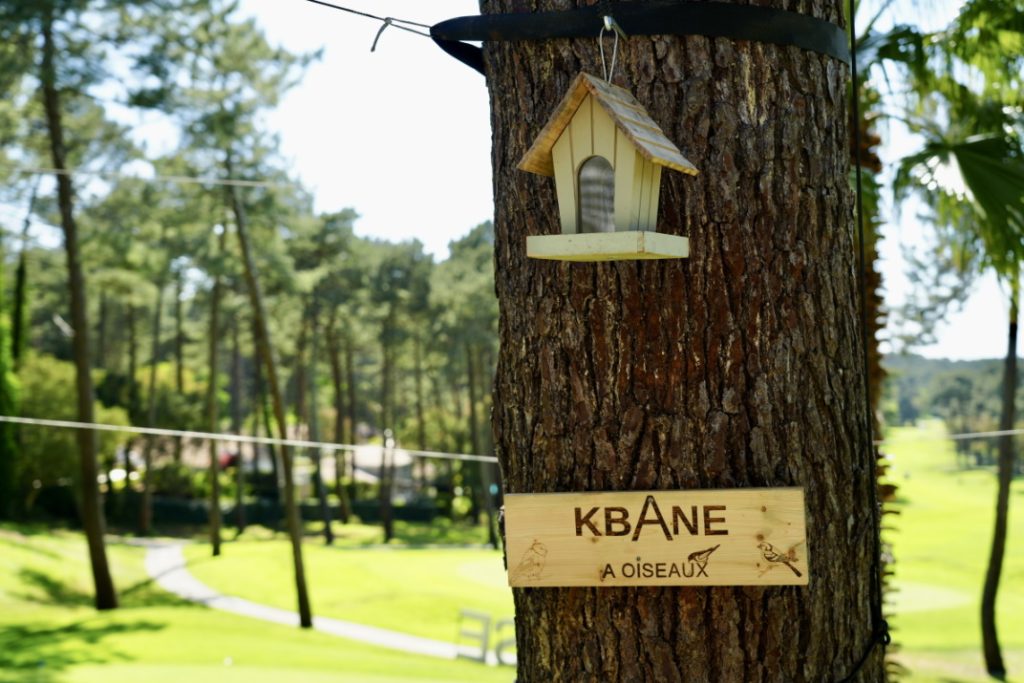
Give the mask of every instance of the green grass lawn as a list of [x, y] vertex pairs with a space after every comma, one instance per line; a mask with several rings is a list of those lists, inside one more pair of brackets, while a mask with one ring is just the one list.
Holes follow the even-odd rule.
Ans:
[[[957, 470], [951, 441], [918, 438], [943, 435], [941, 423], [925, 422], [920, 428], [894, 428], [887, 433], [888, 442], [882, 450], [891, 457], [891, 479], [899, 485], [900, 514], [885, 518], [891, 529], [884, 537], [894, 545], [896, 593], [891, 608], [895, 641], [901, 646], [900, 661], [912, 671], [908, 681], [944, 683], [992, 680], [986, 677], [981, 653], [980, 598], [992, 535], [996, 488], [995, 469]], [[1013, 489], [1007, 551], [997, 604], [997, 624], [1011, 680], [1024, 682], [1024, 484], [1018, 480]]]
[[182, 602], [154, 586], [146, 577], [143, 565], [144, 549], [111, 543], [110, 554], [116, 581], [122, 596], [122, 609], [98, 614], [91, 606], [91, 587], [84, 542], [80, 534], [44, 529], [31, 530], [0, 525], [0, 683], [88, 683], [212, 681], [270, 683], [341, 681], [376, 683], [429, 682], [511, 682], [513, 670], [407, 655], [321, 634], [230, 615]]
[[[84, 543], [77, 533], [0, 525], [0, 683], [31, 681], [43, 683], [209, 680], [221, 682], [362, 681], [373, 683], [408, 681], [512, 681], [514, 671], [407, 655], [319, 634], [222, 613], [184, 603], [156, 588], [144, 575], [144, 549], [116, 542], [109, 548], [124, 609], [100, 614], [91, 608], [91, 590]], [[938, 423], [927, 423], [920, 429], [893, 429], [883, 450], [891, 456], [891, 478], [900, 485], [900, 515], [887, 517], [886, 539], [893, 543], [897, 560], [891, 622], [901, 662], [911, 670], [905, 680], [915, 683], [972, 683], [986, 681], [980, 651], [979, 598], [990, 545], [996, 481], [992, 469], [957, 470], [950, 442], [932, 438], [943, 434]], [[444, 543], [480, 543], [481, 529], [440, 524], [431, 527], [399, 525], [399, 542], [381, 548], [379, 528], [363, 525], [336, 525], [338, 544], [326, 548], [316, 535], [307, 537], [305, 556], [314, 613], [454, 642], [460, 607], [503, 618], [513, 613], [499, 552], [482, 548], [446, 547]], [[237, 541], [225, 543], [223, 558], [210, 559], [206, 545], [199, 541], [185, 548], [191, 571], [204, 582], [230, 594], [293, 610], [294, 604], [289, 547], [283, 535], [253, 527]], [[1024, 682], [1024, 482], [1016, 481], [1011, 504], [1010, 538], [998, 605], [998, 623], [1011, 680]]]
[[[494, 620], [513, 616], [512, 594], [507, 585], [500, 551], [481, 549], [406, 546], [360, 547], [361, 539], [378, 533], [376, 529], [359, 526], [338, 532], [346, 534], [334, 548], [311, 539], [304, 544], [304, 557], [313, 613], [455, 643], [460, 608], [489, 614]], [[258, 602], [295, 610], [295, 602], [290, 545], [284, 537], [248, 539], [244, 534], [241, 540], [224, 544], [222, 557], [210, 560], [208, 546], [196, 544], [185, 548], [190, 569], [197, 578], [220, 591]]]

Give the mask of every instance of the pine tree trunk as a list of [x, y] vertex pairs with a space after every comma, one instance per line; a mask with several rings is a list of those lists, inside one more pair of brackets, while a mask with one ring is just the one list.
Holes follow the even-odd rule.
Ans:
[[[250, 246], [249, 231], [246, 215], [237, 187], [231, 186], [229, 196], [231, 207], [238, 232], [246, 283], [253, 312], [253, 325], [256, 331], [256, 347], [266, 373], [266, 383], [273, 409], [274, 420], [278, 423], [278, 431], [282, 439], [288, 439], [288, 423], [285, 417], [285, 403], [278, 380], [278, 369], [274, 363], [273, 352], [270, 343], [270, 333], [266, 320], [266, 312], [263, 307], [263, 297], [256, 275], [256, 263]], [[312, 629], [313, 617], [309, 602], [309, 594], [306, 588], [306, 573], [302, 558], [302, 523], [295, 494], [295, 478], [293, 474], [291, 449], [282, 443], [281, 450], [281, 465], [285, 479], [285, 519], [288, 525], [288, 535], [292, 543], [292, 564], [295, 575], [295, 591], [299, 614], [299, 625], [304, 629]], [[231, 177], [231, 167], [228, 161], [227, 176]]]
[[[847, 68], [834, 59], [800, 49], [724, 39], [632, 36], [619, 47], [617, 83], [630, 89], [702, 174], [695, 177], [664, 173], [658, 231], [689, 236], [691, 256], [684, 260], [582, 264], [536, 261], [525, 258], [525, 236], [559, 231], [553, 181], [515, 168], [578, 71], [600, 72], [596, 39], [484, 43], [492, 111], [497, 287], [501, 338], [492, 424], [508, 492], [701, 489], [798, 485], [805, 488], [811, 584], [807, 587], [627, 588], [514, 589], [520, 682], [563, 681], [835, 681], [847, 676], [871, 639], [877, 519], [871, 504], [875, 470], [865, 409], [845, 106]], [[842, 21], [839, 2], [789, 6], [833, 22]], [[882, 648], [875, 648], [855, 681], [882, 681]], [[483, 12], [522, 10], [517, 0], [486, 0]], [[531, 3], [531, 8], [556, 10], [576, 3], [550, 0]]]
[[395, 310], [393, 304], [382, 326], [381, 339], [382, 366], [381, 371], [381, 421], [384, 442], [381, 452], [381, 458], [378, 497], [378, 505], [384, 537], [383, 543], [388, 543], [394, 536], [392, 512], [392, 482], [389, 473], [391, 466], [389, 458], [393, 459], [392, 448], [387, 445], [389, 441], [393, 441], [392, 421], [393, 417], [392, 388], [393, 350], [390, 342], [394, 328]]
[[[417, 442], [416, 449], [427, 450], [424, 411], [423, 372], [422, 343], [418, 333], [414, 337], [414, 370], [415, 404], [417, 427]], [[418, 458], [418, 472], [419, 484], [421, 488], [426, 488], [426, 470], [427, 462], [426, 458]]]
[[[998, 487], [993, 538], [983, 591], [981, 610], [981, 619], [984, 655], [988, 674], [999, 680], [1005, 680], [1006, 672], [996, 626], [996, 601], [1005, 553], [1008, 524], [1008, 511], [1014, 468], [1015, 452], [1013, 436], [1005, 435], [999, 438], [998, 471]], [[1015, 403], [1017, 388], [1017, 352], [1019, 295], [1020, 291], [1019, 276], [1015, 274], [1011, 289], [1007, 353], [1004, 363], [1000, 431], [1012, 430], [1015, 423]]]
[[[242, 360], [239, 333], [238, 314], [236, 314], [232, 326], [231, 386], [230, 390], [231, 432], [237, 435], [242, 435], [243, 423], [242, 407], [244, 389], [242, 367]], [[237, 442], [233, 445], [235, 450], [236, 482], [236, 502], [235, 511], [237, 535], [241, 535], [244, 531], [247, 524], [244, 493], [245, 489], [245, 473], [243, 447], [241, 443]]]
[[[259, 353], [259, 344], [256, 340], [257, 334], [255, 322], [253, 322], [253, 337], [255, 348], [255, 357], [254, 370], [257, 406], [253, 409], [257, 416], [257, 430], [261, 417], [267, 437], [273, 437], [273, 426], [267, 402], [266, 389], [263, 379], [261, 367], [262, 360]], [[279, 454], [275, 445], [267, 443], [267, 447], [270, 457], [271, 473], [274, 484], [274, 500], [279, 503], [281, 499], [282, 478], [280, 473], [279, 460]], [[275, 529], [279, 528], [279, 520], [275, 520]]]
[[[53, 166], [58, 172], [55, 177], [68, 271], [71, 323], [74, 330], [72, 350], [76, 373], [77, 421], [92, 424], [94, 394], [90, 369], [89, 330], [87, 316], [86, 288], [79, 247], [77, 226], [73, 209], [74, 193], [70, 176], [63, 172], [67, 167], [60, 99], [57, 86], [52, 12], [44, 16], [41, 28], [43, 44], [40, 72], [40, 82]], [[118, 600], [108, 565], [104, 538], [105, 521], [98, 481], [97, 439], [93, 430], [75, 430], [80, 462], [81, 514], [94, 582], [96, 609], [103, 610], [117, 608]]]
[[[215, 273], [210, 302], [210, 313], [207, 344], [208, 379], [205, 393], [204, 410], [207, 430], [211, 433], [218, 433], [217, 385], [219, 370], [220, 309], [222, 297], [223, 281], [219, 264]], [[209, 518], [209, 533], [212, 557], [221, 555], [221, 536], [222, 518], [220, 506], [220, 465], [218, 455], [218, 441], [210, 439], [208, 444], [209, 452], [208, 476], [210, 485]], [[226, 252], [226, 230], [222, 228], [218, 241], [218, 257], [222, 259]]]
[[[478, 523], [481, 507], [485, 513], [487, 519], [488, 543], [495, 548], [499, 547], [495, 522], [495, 513], [490, 488], [493, 479], [489, 464], [480, 462], [475, 465], [463, 463], [475, 470], [474, 475], [475, 480], [472, 486], [474, 494], [472, 512], [474, 525]], [[470, 438], [472, 454], [479, 455], [483, 453], [481, 434], [478, 425], [477, 413], [478, 389], [480, 370], [480, 354], [471, 344], [467, 343], [466, 349], [468, 373]]]
[[39, 176], [33, 186], [21, 233], [19, 256], [15, 274], [14, 300], [12, 310], [11, 355], [14, 371], [18, 369], [27, 344], [29, 319], [27, 250], [32, 216], [34, 212], [41, 176]]
[[[333, 316], [328, 326], [327, 335], [328, 355], [330, 363], [335, 417], [334, 430], [334, 441], [339, 444], [354, 443], [345, 439], [345, 396], [343, 384], [343, 371], [339, 338], [336, 327], [336, 321]], [[351, 510], [348, 493], [345, 488], [343, 481], [346, 465], [346, 451], [337, 449], [334, 454], [335, 480], [334, 484], [335, 492], [339, 500], [339, 515], [342, 522], [347, 524], [351, 516]]]
[[108, 325], [109, 308], [108, 297], [105, 291], [101, 291], [97, 324], [97, 347], [95, 353], [95, 366], [102, 369], [106, 369], [106, 355], [105, 351], [107, 347], [106, 332]]
[[[266, 379], [280, 438], [288, 439], [284, 402], [278, 380], [276, 365], [272, 350], [262, 294], [257, 277], [254, 257], [251, 250], [245, 211], [236, 186], [229, 187], [229, 201], [234, 214], [245, 279], [251, 304], [258, 354], [266, 371]], [[290, 449], [282, 444], [280, 449], [283, 478], [285, 514], [291, 545], [298, 611], [302, 628], [312, 628], [312, 615], [305, 576], [302, 549], [302, 526], [296, 499]], [[226, 169], [228, 177], [233, 176], [230, 158]]]
[[[148, 382], [147, 406], [147, 427], [156, 428], [157, 408], [157, 392], [156, 381], [160, 342], [160, 338], [166, 270], [158, 279], [153, 324], [151, 331], [151, 353]], [[155, 447], [156, 435], [146, 435], [143, 455], [145, 470], [143, 477], [143, 489], [139, 514], [138, 533], [144, 536], [151, 532], [152, 524], [152, 502], [151, 475], [153, 467], [153, 451]]]
[[138, 368], [138, 346], [135, 305], [128, 303], [127, 308], [128, 356], [128, 374], [129, 382], [128, 389], [129, 415], [133, 415], [139, 408], [138, 385], [136, 379]]
[[[345, 338], [345, 366], [348, 416], [347, 425], [348, 429], [347, 436], [347, 442], [356, 445], [357, 417], [357, 389], [355, 367], [355, 354], [354, 343], [350, 333]], [[354, 451], [349, 458], [350, 468], [349, 499], [352, 503], [356, 501], [358, 493], [356, 478], [356, 462]]]
[[[311, 345], [307, 375], [309, 380], [309, 419], [310, 441], [320, 442], [319, 419], [317, 393], [318, 337], [318, 322], [315, 313], [312, 313], [310, 327]], [[323, 524], [323, 532], [326, 545], [332, 545], [334, 540], [331, 513], [322, 471], [322, 453], [320, 447], [313, 447], [313, 458], [315, 466], [315, 488]]]
[[[184, 396], [184, 342], [183, 319], [183, 301], [184, 275], [180, 267], [175, 274], [175, 292], [174, 307], [175, 329], [174, 354], [175, 358], [175, 386], [178, 396]], [[175, 436], [174, 441], [174, 461], [180, 464], [182, 459], [183, 441], [182, 436]]]

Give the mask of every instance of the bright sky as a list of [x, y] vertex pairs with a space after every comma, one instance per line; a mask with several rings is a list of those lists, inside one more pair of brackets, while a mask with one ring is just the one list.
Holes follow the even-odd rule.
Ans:
[[[388, 27], [373, 53], [369, 52], [380, 23], [300, 0], [243, 0], [242, 9], [256, 16], [272, 41], [299, 52], [323, 48], [323, 58], [309, 67], [305, 77], [268, 121], [280, 131], [284, 154], [294, 161], [293, 171], [314, 193], [318, 212], [353, 207], [363, 216], [355, 225], [360, 234], [391, 239], [419, 238], [439, 259], [447, 256], [447, 243], [493, 215], [490, 156], [491, 141], [488, 97], [483, 77], [442, 52], [430, 39]], [[475, 0], [352, 0], [339, 3], [379, 16], [392, 16], [430, 25], [451, 17], [479, 13]]]
[[[353, 207], [362, 215], [355, 225], [358, 234], [395, 240], [417, 238], [439, 259], [447, 257], [447, 243], [492, 216], [489, 104], [483, 77], [448, 56], [428, 39], [389, 27], [380, 38], [376, 52], [369, 52], [380, 23], [300, 0], [242, 0], [242, 11], [256, 17], [272, 42], [296, 51], [324, 50], [322, 59], [310, 66], [302, 81], [269, 118], [268, 125], [279, 132], [284, 154], [291, 161], [293, 173], [314, 193], [317, 212]], [[1005, 354], [1006, 298], [992, 277], [980, 282], [965, 308], [940, 329], [940, 343], [917, 350], [930, 357], [970, 358], [999, 357]], [[476, 0], [334, 0], [338, 3], [380, 16], [390, 16], [430, 24], [452, 17], [479, 13]], [[901, 246], [921, 243], [922, 229], [911, 210], [903, 211], [902, 226], [889, 225], [880, 248], [888, 304], [900, 302], [907, 290]], [[915, 143], [895, 129], [889, 131], [883, 154], [890, 161], [913, 150]], [[7, 206], [0, 218], [13, 229], [19, 211]], [[955, 11], [956, 3], [943, 2], [939, 15]], [[157, 123], [149, 138], [166, 140]], [[151, 154], [163, 151], [158, 143], [150, 147]]]
[[[315, 191], [317, 210], [330, 210], [353, 205], [362, 216], [356, 227], [361, 234], [398, 239], [417, 237], [439, 258], [446, 256], [446, 243], [492, 215], [489, 108], [483, 77], [449, 57], [427, 39], [390, 28], [381, 37], [376, 53], [368, 51], [380, 24], [301, 0], [243, 0], [243, 9], [256, 15], [271, 39], [297, 51], [323, 48], [323, 56], [269, 122], [281, 131], [283, 147], [299, 177]], [[927, 356], [961, 358], [1000, 357], [1005, 353], [1006, 298], [991, 277], [979, 282], [969, 303], [940, 329], [940, 343], [917, 350]], [[336, 0], [340, 4], [381, 16], [393, 16], [429, 24], [456, 16], [479, 13], [476, 0]], [[891, 225], [881, 246], [888, 301], [901, 301], [907, 290], [901, 246], [921, 242], [922, 229], [910, 211], [903, 211], [902, 226]], [[885, 151], [891, 160], [912, 150], [913, 142], [905, 139], [894, 130]], [[958, 4], [952, 1], [933, 14], [949, 14]]]

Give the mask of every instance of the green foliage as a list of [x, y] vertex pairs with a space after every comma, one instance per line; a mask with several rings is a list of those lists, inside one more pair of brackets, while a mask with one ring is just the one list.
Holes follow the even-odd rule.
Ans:
[[[889, 420], [890, 425], [911, 426], [921, 418], [941, 418], [950, 434], [994, 431], [998, 429], [1001, 406], [1002, 360], [955, 361], [926, 359], [913, 354], [887, 356], [884, 363], [889, 375], [887, 392], [895, 403], [895, 409]], [[996, 439], [988, 438], [959, 440], [954, 443], [957, 461], [946, 463], [950, 466], [969, 467], [992, 465], [996, 456]], [[1024, 367], [1018, 371], [1017, 405], [1024, 405]], [[1024, 417], [1018, 413], [1017, 428], [1024, 427]]]
[[[75, 431], [70, 429], [58, 429], [25, 425], [20, 431], [21, 449], [14, 477], [23, 506], [30, 508], [35, 495], [41, 488], [77, 481], [79, 471]], [[26, 417], [75, 421], [77, 417], [74, 393], [68, 389], [74, 386], [75, 370], [73, 364], [48, 356], [29, 353], [18, 371], [22, 388], [21, 415]], [[125, 435], [115, 432], [103, 431], [98, 433], [100, 459], [112, 458], [118, 446], [124, 442]], [[121, 408], [107, 408], [98, 403], [95, 407], [96, 419], [102, 424], [129, 425], [128, 416]]]

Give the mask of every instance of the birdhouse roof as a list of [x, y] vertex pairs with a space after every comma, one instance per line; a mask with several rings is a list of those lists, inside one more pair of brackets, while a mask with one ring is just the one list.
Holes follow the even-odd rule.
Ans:
[[554, 176], [554, 170], [551, 151], [553, 147], [588, 95], [594, 98], [644, 157], [653, 163], [695, 176], [699, 172], [682, 154], [676, 145], [669, 140], [643, 107], [629, 91], [581, 71], [574, 80], [568, 91], [518, 166], [521, 170], [548, 176]]

